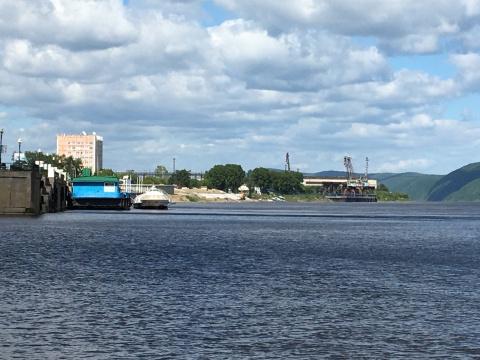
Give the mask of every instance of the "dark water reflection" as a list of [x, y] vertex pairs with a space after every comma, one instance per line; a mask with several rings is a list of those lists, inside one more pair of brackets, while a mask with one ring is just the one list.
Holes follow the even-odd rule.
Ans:
[[0, 218], [0, 358], [57, 359], [208, 358], [340, 358], [431, 357], [460, 358], [480, 356], [480, 239], [480, 204], [341, 204], [337, 205], [254, 204], [178, 205], [167, 212], [72, 212], [48, 215], [37, 219]]

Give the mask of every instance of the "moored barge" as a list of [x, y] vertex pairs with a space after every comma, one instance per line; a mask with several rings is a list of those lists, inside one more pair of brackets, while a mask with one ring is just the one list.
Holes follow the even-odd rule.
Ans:
[[130, 195], [121, 191], [120, 189], [119, 178], [112, 176], [85, 176], [81, 177], [75, 178], [72, 181], [72, 207], [75, 209], [101, 209], [124, 210], [128, 210], [132, 206]]
[[334, 202], [377, 202], [377, 198], [375, 194], [368, 194], [364, 195], [334, 195], [326, 196], [326, 198]]

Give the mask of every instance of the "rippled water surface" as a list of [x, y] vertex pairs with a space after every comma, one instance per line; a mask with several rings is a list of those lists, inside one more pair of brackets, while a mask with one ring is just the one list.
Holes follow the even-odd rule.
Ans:
[[480, 204], [274, 204], [177, 205], [170, 210], [161, 212], [70, 212], [46, 215], [36, 219], [0, 218], [0, 358], [9, 359], [152, 359], [163, 358], [224, 359], [229, 358], [302, 359], [326, 357], [339, 358], [423, 358], [427, 357], [470, 358], [480, 355]]

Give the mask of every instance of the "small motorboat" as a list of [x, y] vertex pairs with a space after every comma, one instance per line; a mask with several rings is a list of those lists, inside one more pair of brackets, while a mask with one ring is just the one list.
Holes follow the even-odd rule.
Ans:
[[168, 195], [164, 191], [159, 189], [154, 186], [148, 191], [135, 197], [133, 204], [134, 208], [139, 209], [167, 209], [171, 201]]

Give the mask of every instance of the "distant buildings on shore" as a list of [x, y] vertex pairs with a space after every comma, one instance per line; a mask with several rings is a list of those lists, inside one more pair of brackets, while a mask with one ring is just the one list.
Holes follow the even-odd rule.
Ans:
[[83, 167], [91, 169], [93, 174], [102, 169], [103, 167], [103, 137], [99, 136], [95, 133], [89, 135], [84, 132], [82, 134], [76, 135], [57, 135], [57, 154], [60, 155], [70, 156], [81, 159], [83, 164]]

